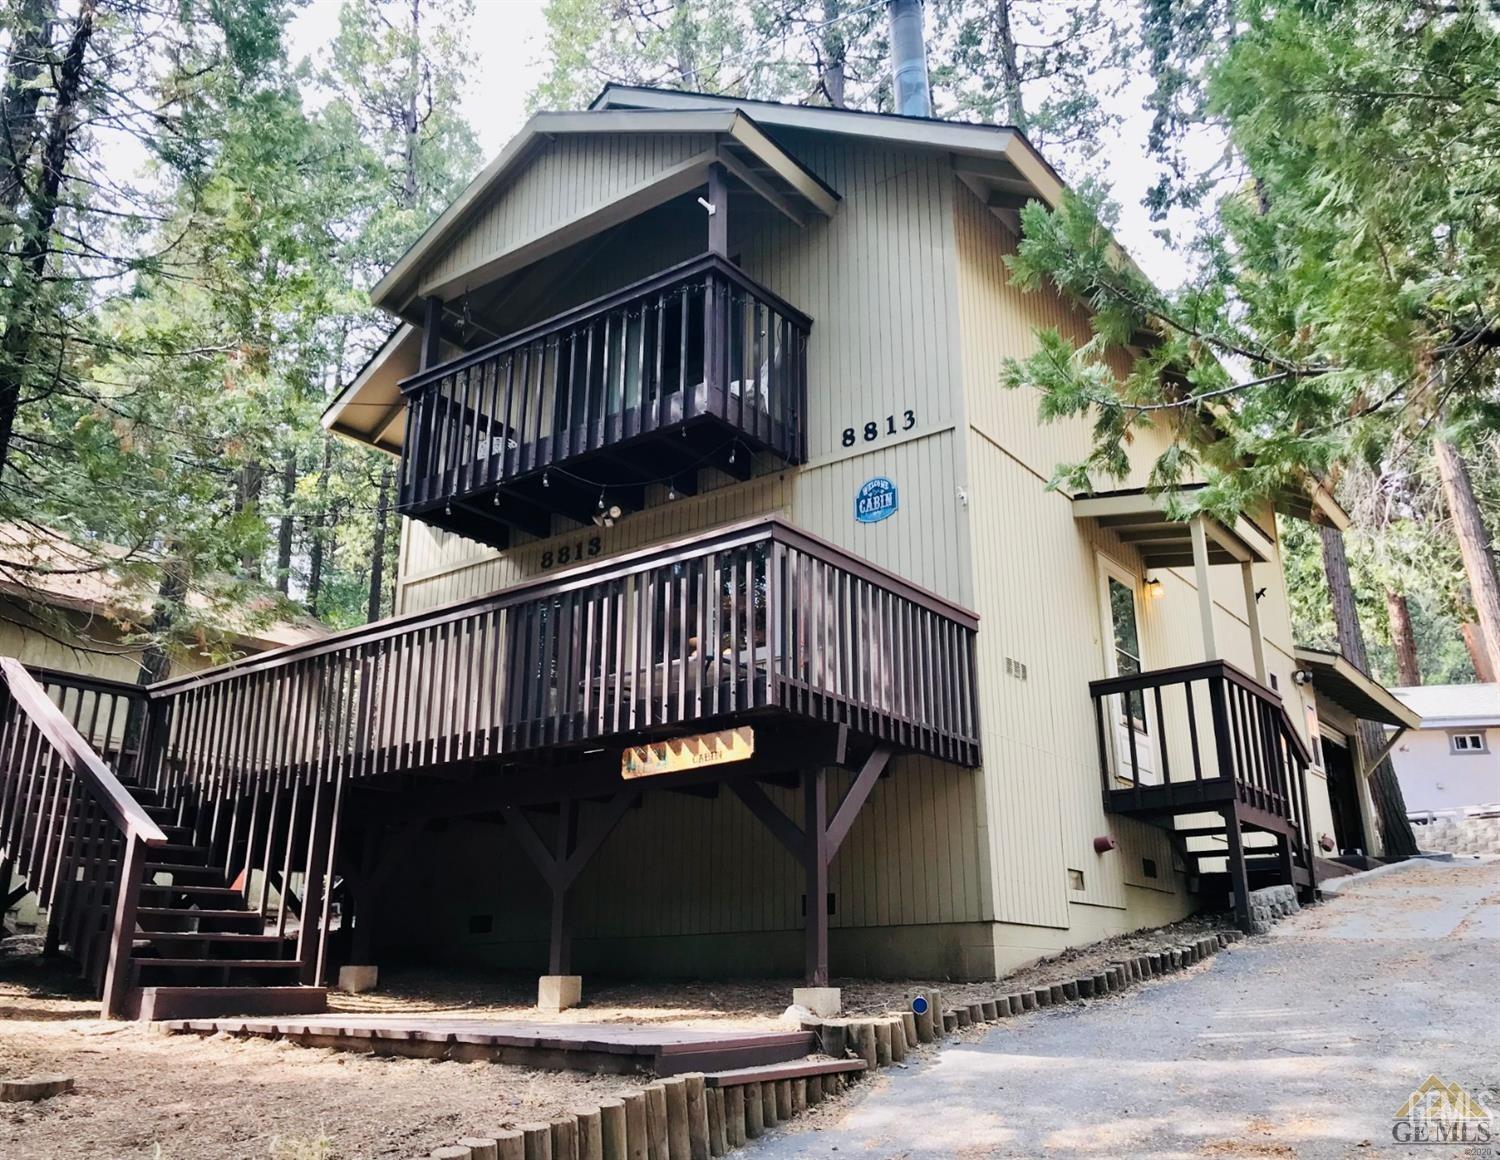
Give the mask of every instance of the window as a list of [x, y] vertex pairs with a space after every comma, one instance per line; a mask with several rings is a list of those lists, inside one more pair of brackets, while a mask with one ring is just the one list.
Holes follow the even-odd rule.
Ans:
[[[1107, 578], [1109, 608], [1113, 639], [1115, 676], [1127, 676], [1139, 674], [1143, 669], [1136, 613], [1135, 593], [1132, 588], [1112, 575]], [[1126, 695], [1132, 724], [1144, 732], [1145, 724], [1144, 693], [1138, 690]]]
[[1466, 732], [1449, 733], [1450, 739], [1450, 749], [1453, 754], [1477, 754], [1489, 752], [1484, 733]]

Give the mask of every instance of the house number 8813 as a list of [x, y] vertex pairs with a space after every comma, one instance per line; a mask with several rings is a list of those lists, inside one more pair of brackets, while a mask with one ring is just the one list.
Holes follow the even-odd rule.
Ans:
[[873, 442], [883, 437], [895, 436], [901, 431], [909, 431], [916, 426], [916, 417], [913, 410], [908, 409], [897, 415], [887, 415], [883, 421], [875, 420], [866, 421], [861, 428], [847, 427], [842, 432], [842, 447], [853, 447], [858, 442]]

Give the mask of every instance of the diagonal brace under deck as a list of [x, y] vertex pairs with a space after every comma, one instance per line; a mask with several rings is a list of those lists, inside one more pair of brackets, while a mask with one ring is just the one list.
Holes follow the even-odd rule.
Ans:
[[767, 795], [759, 783], [746, 777], [730, 783], [735, 793], [785, 847], [803, 863], [806, 879], [806, 916], [805, 975], [809, 986], [827, 986], [829, 976], [827, 903], [829, 867], [889, 761], [893, 751], [884, 745], [874, 748], [850, 785], [831, 820], [827, 818], [826, 771], [822, 766], [803, 772], [804, 805], [802, 826], [796, 825]]

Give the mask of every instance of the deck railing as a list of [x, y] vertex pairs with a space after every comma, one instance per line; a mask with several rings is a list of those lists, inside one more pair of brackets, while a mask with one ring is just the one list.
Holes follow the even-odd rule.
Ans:
[[147, 847], [165, 845], [167, 838], [96, 749], [118, 760], [131, 758], [141, 724], [140, 699], [116, 689], [62, 678], [45, 688], [14, 658], [0, 658], [0, 871], [0, 890], [8, 888], [12, 875], [21, 878], [48, 910], [48, 946], [67, 950], [104, 999], [104, 1015], [121, 1014], [130, 980], [128, 967]]
[[1286, 713], [1278, 694], [1227, 662], [1217, 661], [1120, 676], [1090, 683], [1094, 703], [1101, 779], [1107, 807], [1187, 806], [1200, 802], [1208, 809], [1228, 798], [1295, 824], [1305, 836], [1308, 817], [1305, 778], [1311, 755]]
[[745, 455], [763, 448], [792, 463], [805, 461], [806, 345], [810, 319], [720, 257], [707, 254], [430, 369], [403, 382], [408, 411], [400, 477], [401, 510], [416, 512], [530, 477], [605, 447], [615, 448], [651, 434], [717, 424], [726, 441], [743, 442]]
[[775, 711], [850, 725], [857, 732], [969, 766], [979, 763], [972, 615], [771, 517], [580, 568], [459, 605], [379, 623], [154, 687], [152, 693], [167, 724], [165, 765], [236, 795], [244, 784], [360, 778], [571, 745], [635, 738]]

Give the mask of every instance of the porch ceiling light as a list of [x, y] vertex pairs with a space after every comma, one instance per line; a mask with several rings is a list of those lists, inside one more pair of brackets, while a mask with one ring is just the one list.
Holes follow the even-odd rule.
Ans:
[[1161, 599], [1166, 595], [1164, 586], [1159, 578], [1155, 577], [1150, 577], [1145, 582], [1145, 594], [1149, 600], [1157, 600]]

